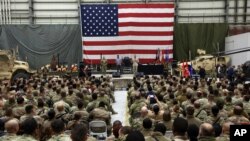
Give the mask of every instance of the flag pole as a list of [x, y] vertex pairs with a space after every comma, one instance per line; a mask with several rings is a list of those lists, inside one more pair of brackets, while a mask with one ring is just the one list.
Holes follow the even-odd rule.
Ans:
[[191, 61], [191, 51], [189, 49], [189, 61]]

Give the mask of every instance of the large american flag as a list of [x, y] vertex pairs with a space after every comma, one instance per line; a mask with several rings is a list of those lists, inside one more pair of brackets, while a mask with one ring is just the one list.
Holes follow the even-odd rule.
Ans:
[[160, 50], [168, 54], [161, 54], [165, 56], [167, 55], [170, 60], [173, 58], [173, 35], [174, 13], [174, 3], [169, 3], [167, 4], [113, 4], [81, 5], [82, 39], [83, 61], [88, 64], [96, 64], [100, 63], [101, 56], [103, 56], [107, 59], [109, 63], [114, 63], [117, 56], [134, 58], [133, 57], [135, 53], [141, 64], [142, 63], [152, 63], [155, 61], [158, 50]]

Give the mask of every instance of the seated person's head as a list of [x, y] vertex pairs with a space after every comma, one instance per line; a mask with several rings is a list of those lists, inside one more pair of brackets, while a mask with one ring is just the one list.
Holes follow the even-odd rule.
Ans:
[[88, 131], [87, 127], [83, 124], [78, 124], [76, 125], [75, 125], [73, 129], [71, 131], [71, 136], [70, 136], [72, 140], [73, 141], [86, 141], [88, 137]]
[[186, 119], [179, 117], [175, 118], [174, 120], [172, 129], [174, 136], [178, 136], [176, 135], [180, 136], [184, 136], [187, 131], [188, 127], [188, 123]]
[[199, 135], [200, 137], [205, 136], [210, 136], [208, 137], [214, 136], [215, 132], [214, 133], [214, 129], [212, 125], [208, 123], [204, 123], [200, 125], [199, 131]]
[[147, 129], [151, 129], [152, 127], [152, 120], [149, 118], [145, 118], [143, 121], [143, 128]]
[[23, 132], [23, 134], [29, 135], [33, 135], [37, 132], [38, 126], [38, 125], [37, 121], [33, 118], [28, 118], [24, 120], [21, 124], [21, 128]]
[[143, 135], [140, 131], [133, 131], [129, 133], [126, 138], [125, 141], [145, 141], [145, 139]]
[[186, 110], [187, 115], [192, 116], [194, 113], [194, 107], [190, 105], [190, 106], [187, 107]]
[[162, 123], [157, 123], [155, 126], [154, 130], [155, 132], [159, 132], [163, 134], [161, 135], [165, 135], [166, 131], [167, 130], [165, 125]]
[[59, 134], [63, 132], [65, 128], [65, 126], [64, 122], [60, 119], [56, 119], [52, 121], [51, 126], [52, 130], [54, 134]]
[[19, 130], [19, 121], [16, 119], [12, 119], [8, 121], [4, 124], [6, 125], [4, 126], [8, 134], [9, 133], [16, 134]]
[[190, 124], [188, 127], [187, 133], [190, 140], [194, 139], [198, 139], [197, 138], [199, 134], [199, 127], [196, 127], [198, 126], [194, 124]]
[[164, 111], [163, 116], [163, 120], [166, 121], [171, 121], [171, 116], [170, 111]]

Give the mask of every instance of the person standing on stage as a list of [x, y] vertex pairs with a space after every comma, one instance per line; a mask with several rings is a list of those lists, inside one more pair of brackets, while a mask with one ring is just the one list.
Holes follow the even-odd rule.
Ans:
[[101, 71], [103, 75], [106, 75], [107, 67], [107, 59], [104, 57], [102, 57], [101, 62]]
[[133, 73], [136, 75], [138, 67], [139, 60], [136, 56], [135, 54], [134, 57], [132, 61], [133, 63]]
[[121, 71], [122, 59], [118, 57], [120, 56], [118, 54], [116, 60], [117, 72], [120, 72], [121, 74]]
[[84, 76], [88, 78], [89, 77], [91, 76], [91, 70], [87, 64], [86, 64], [83, 71], [84, 72]]

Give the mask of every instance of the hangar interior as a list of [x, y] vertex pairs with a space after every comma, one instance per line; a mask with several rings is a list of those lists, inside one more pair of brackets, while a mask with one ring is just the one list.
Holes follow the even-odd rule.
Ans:
[[[19, 48], [19, 53], [20, 59], [28, 61], [31, 67], [36, 69], [50, 62], [52, 56], [56, 54], [60, 54], [60, 60], [69, 64], [77, 63], [82, 60], [81, 42], [80, 15], [79, 8], [80, 4], [94, 4], [137, 3], [159, 3], [174, 2], [175, 6], [174, 43], [174, 59], [177, 60], [189, 59], [189, 50], [193, 54], [191, 58], [196, 57], [196, 50], [199, 48], [205, 49], [209, 53], [214, 53], [225, 50], [225, 37], [250, 31], [250, 4], [249, 0], [0, 0], [0, 27], [1, 31], [0, 38], [0, 49]], [[204, 33], [200, 33], [201, 30], [205, 31]], [[189, 38], [183, 38], [184, 36]], [[59, 42], [63, 40], [65, 42]]]

